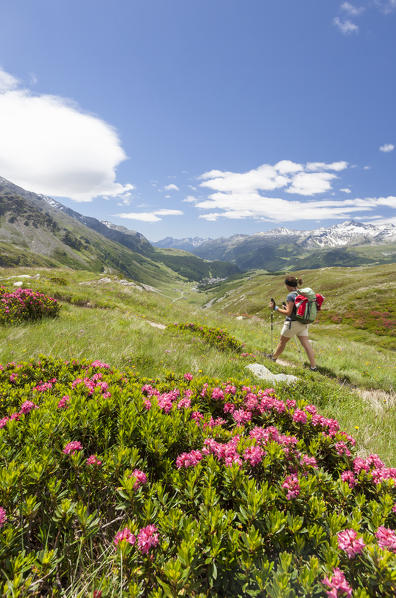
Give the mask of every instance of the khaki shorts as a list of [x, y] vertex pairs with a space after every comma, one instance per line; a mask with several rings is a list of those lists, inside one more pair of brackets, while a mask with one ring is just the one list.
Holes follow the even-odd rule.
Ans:
[[308, 337], [308, 325], [302, 323], [298, 321], [294, 321], [290, 322], [285, 322], [281, 331], [281, 335], [288, 338], [291, 338], [295, 336], [302, 337]]

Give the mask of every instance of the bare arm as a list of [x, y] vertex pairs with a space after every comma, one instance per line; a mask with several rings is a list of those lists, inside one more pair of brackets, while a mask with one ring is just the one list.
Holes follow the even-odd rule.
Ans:
[[[294, 302], [292, 301], [287, 301], [287, 305], [286, 308], [282, 308], [278, 307], [276, 311], [281, 314], [285, 315], [286, 316], [291, 316], [292, 312], [293, 312]], [[275, 303], [274, 305], [271, 301], [270, 306], [273, 310], [275, 305]]]

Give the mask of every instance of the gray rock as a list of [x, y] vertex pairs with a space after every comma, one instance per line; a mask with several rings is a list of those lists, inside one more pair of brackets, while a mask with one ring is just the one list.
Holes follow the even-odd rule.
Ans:
[[263, 365], [258, 363], [249, 364], [246, 368], [250, 370], [256, 377], [269, 381], [273, 383], [281, 382], [285, 382], [289, 384], [294, 383], [300, 379], [296, 376], [284, 374], [274, 374], [267, 368]]

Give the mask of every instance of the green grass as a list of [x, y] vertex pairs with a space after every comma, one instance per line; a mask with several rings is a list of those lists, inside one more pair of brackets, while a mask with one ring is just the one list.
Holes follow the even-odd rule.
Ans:
[[[20, 268], [16, 269], [0, 269], [0, 283], [11, 287], [15, 279], [3, 280], [10, 275], [40, 273], [40, 279], [26, 279], [24, 285], [63, 298], [61, 314], [58, 319], [11, 327], [0, 327], [0, 363], [37, 359], [41, 353], [64, 359], [81, 358], [99, 359], [120, 367], [132, 366], [143, 375], [153, 378], [168, 371], [200, 373], [222, 379], [237, 377], [251, 384], [259, 382], [244, 367], [253, 361], [262, 363], [275, 372], [294, 373], [302, 379], [301, 388], [322, 411], [325, 415], [339, 419], [342, 428], [357, 436], [363, 452], [376, 452], [389, 463], [395, 460], [396, 420], [388, 406], [371, 403], [354, 392], [352, 386], [390, 391], [395, 387], [394, 352], [371, 341], [372, 332], [362, 331], [368, 337], [359, 341], [349, 334], [350, 327], [343, 324], [314, 324], [311, 335], [319, 364], [325, 374], [312, 374], [301, 367], [301, 356], [292, 340], [283, 355], [298, 367], [292, 369], [269, 362], [259, 354], [270, 350], [271, 342], [268, 309], [264, 306], [268, 296], [283, 293], [280, 277], [259, 274], [254, 277], [232, 282], [225, 288], [230, 295], [212, 308], [202, 309], [214, 292], [198, 292], [192, 284], [170, 282], [158, 292], [139, 290], [132, 286], [123, 286], [115, 276], [110, 276], [112, 282], [106, 285], [98, 281], [106, 275], [82, 271]], [[224, 329], [245, 344], [245, 351], [257, 356], [243, 359], [237, 353], [220, 351], [206, 343], [199, 337], [178, 332], [173, 326], [163, 329], [151, 326], [150, 322], [165, 325], [189, 321]], [[234, 316], [257, 307], [260, 296], [261, 302], [259, 314], [240, 320]], [[330, 304], [334, 300], [330, 289], [331, 277], [328, 275], [328, 288], [324, 290]], [[351, 276], [349, 291], [353, 298], [353, 284], [358, 289], [358, 279]], [[275, 343], [282, 321], [279, 317], [275, 324], [274, 339]], [[306, 284], [315, 285], [306, 277]]]

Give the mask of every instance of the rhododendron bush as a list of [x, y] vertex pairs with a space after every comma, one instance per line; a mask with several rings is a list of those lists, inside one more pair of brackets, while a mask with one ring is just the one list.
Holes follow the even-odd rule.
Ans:
[[218, 348], [221, 351], [230, 350], [240, 353], [245, 345], [223, 329], [217, 328], [213, 328], [194, 323], [174, 323], [174, 327], [184, 332], [194, 333], [195, 334], [209, 344]]
[[85, 596], [210, 597], [255, 596], [283, 597], [304, 596], [392, 596], [396, 593], [395, 469], [387, 467], [377, 455], [358, 456], [353, 438], [339, 429], [338, 422], [320, 415], [314, 405], [293, 398], [293, 390], [251, 387], [234, 380], [219, 381], [187, 374], [178, 377], [171, 373], [163, 379], [142, 379], [131, 371], [120, 372], [99, 361], [63, 362], [43, 357], [38, 363], [8, 364], [0, 367], [0, 457], [0, 560], [1, 596]]
[[39, 292], [28, 289], [19, 288], [10, 292], [5, 287], [0, 287], [0, 323], [7, 324], [17, 324], [23, 321], [30, 320], [32, 321], [41, 319], [44, 317], [56, 317], [60, 311], [60, 306], [56, 299]]

